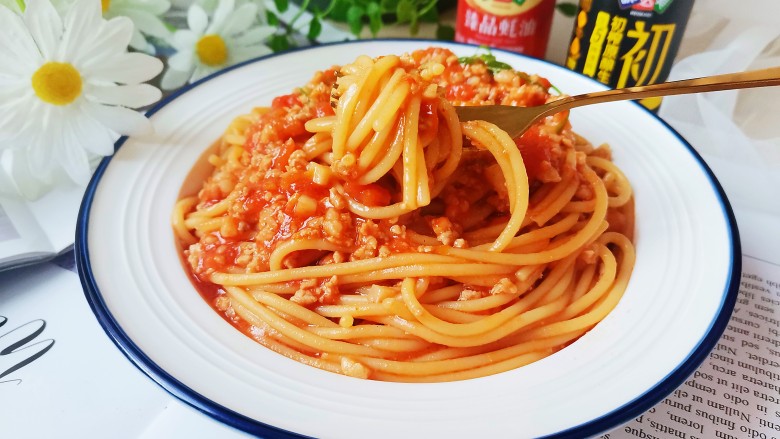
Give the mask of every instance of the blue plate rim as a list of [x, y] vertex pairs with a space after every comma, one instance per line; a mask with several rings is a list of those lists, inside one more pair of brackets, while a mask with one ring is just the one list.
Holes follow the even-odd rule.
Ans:
[[[97, 167], [87, 187], [79, 210], [74, 248], [78, 273], [86, 299], [101, 326], [113, 343], [136, 367], [170, 394], [190, 406], [218, 421], [250, 434], [271, 438], [305, 438], [309, 437], [249, 418], [204, 397], [169, 374], [155, 363], [129, 338], [108, 309], [92, 272], [88, 246], [89, 215], [96, 190], [113, 156], [104, 157]], [[678, 366], [653, 386], [633, 400], [607, 414], [562, 431], [543, 437], [548, 438], [576, 438], [593, 436], [605, 432], [637, 417], [661, 401], [688, 378], [704, 360], [720, 338], [728, 323], [737, 299], [742, 267], [740, 239], [735, 216], [725, 192], [712, 171], [694, 148], [670, 125], [651, 111], [636, 102], [632, 102], [672, 133], [694, 158], [709, 179], [719, 202], [728, 227], [731, 248], [729, 278], [725, 286], [719, 310], [701, 340]], [[252, 59], [229, 67], [179, 89], [167, 96], [145, 113], [148, 118], [173, 101], [179, 96], [196, 88], [200, 85], [233, 70], [258, 62], [296, 52], [316, 49], [320, 47], [344, 45], [373, 44], [380, 42], [410, 42], [434, 45], [448, 44], [478, 49], [476, 45], [455, 42], [408, 38], [389, 38], [383, 39], [342, 41], [297, 48]], [[551, 62], [491, 47], [492, 52], [518, 56], [578, 75], [603, 88], [603, 84], [594, 79]], [[123, 145], [128, 137], [122, 136], [115, 144], [115, 152]]]

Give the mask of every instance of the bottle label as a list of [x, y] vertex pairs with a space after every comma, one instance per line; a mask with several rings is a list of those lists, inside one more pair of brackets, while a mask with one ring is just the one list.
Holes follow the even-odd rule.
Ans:
[[[580, 72], [614, 88], [647, 85], [665, 81], [668, 76], [693, 4], [693, 0], [582, 0], [577, 18], [566, 62], [566, 67]], [[650, 109], [656, 109], [660, 104], [660, 97], [641, 101]]]
[[540, 58], [544, 56], [546, 48], [555, 4], [555, 0], [459, 0], [456, 23], [456, 41], [505, 49]]
[[497, 16], [514, 16], [524, 14], [531, 10], [542, 2], [542, 0], [466, 0], [466, 2], [472, 9]]

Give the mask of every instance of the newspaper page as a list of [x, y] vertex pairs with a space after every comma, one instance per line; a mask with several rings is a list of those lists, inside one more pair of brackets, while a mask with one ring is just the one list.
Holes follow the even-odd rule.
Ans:
[[780, 439], [780, 265], [749, 256], [743, 256], [743, 270], [739, 294], [731, 319], [720, 340], [699, 368], [678, 388], [660, 403], [631, 422], [601, 436], [600, 439], [661, 439], [670, 438], [693, 439], [712, 438], [735, 439], [739, 438], [762, 439]]

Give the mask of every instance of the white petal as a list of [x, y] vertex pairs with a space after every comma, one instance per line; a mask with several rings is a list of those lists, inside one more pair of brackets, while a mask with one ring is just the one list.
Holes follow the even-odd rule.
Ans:
[[266, 46], [262, 45], [255, 46], [243, 47], [235, 48], [232, 52], [234, 58], [233, 61], [234, 64], [238, 63], [254, 58], [270, 54], [272, 50]]
[[136, 108], [151, 104], [159, 100], [162, 95], [159, 89], [149, 84], [139, 84], [135, 85], [111, 85], [107, 86], [97, 85], [90, 85], [88, 89], [84, 92], [88, 99], [101, 104], [114, 105], [118, 105], [131, 108]]
[[198, 36], [193, 32], [189, 30], [178, 30], [172, 35], [171, 42], [173, 47], [180, 51], [185, 50], [193, 50], [195, 45], [198, 40]]
[[106, 127], [120, 134], [129, 135], [142, 136], [151, 133], [152, 129], [150, 121], [144, 116], [137, 111], [115, 106], [108, 106], [92, 103], [88, 103], [82, 107], [88, 115], [96, 120]]
[[12, 86], [0, 88], [0, 114], [4, 115], [0, 119], [0, 139], [11, 134], [15, 131], [12, 127], [20, 127], [24, 122], [30, 118], [33, 105], [32, 100], [36, 98], [32, 89], [25, 85], [23, 86]]
[[147, 35], [169, 40], [171, 33], [160, 18], [148, 12], [139, 10], [127, 10], [123, 15], [131, 19], [135, 25], [136, 29]]
[[91, 169], [88, 156], [82, 146], [83, 139], [76, 133], [71, 125], [66, 125], [63, 130], [62, 139], [64, 143], [64, 147], [57, 149], [56, 159], [71, 179], [75, 182], [82, 185], [86, 185], [90, 179], [91, 173]]
[[252, 45], [264, 42], [270, 36], [276, 32], [276, 27], [266, 26], [259, 26], [248, 31], [233, 39], [233, 41], [236, 45], [245, 46]]
[[176, 8], [183, 10], [185, 10], [191, 6], [195, 1], [196, 0], [172, 0], [172, 5]]
[[208, 24], [208, 17], [205, 11], [198, 4], [194, 4], [188, 9], [187, 20], [189, 29], [193, 32], [198, 35], [202, 35], [206, 28]]
[[48, 0], [28, 0], [26, 9], [24, 15], [24, 19], [27, 26], [41, 53], [45, 59], [52, 59], [57, 49], [60, 37], [62, 36], [62, 21], [57, 11]]
[[212, 14], [216, 8], [218, 3], [221, 0], [197, 0], [197, 2], [208, 14]]
[[168, 59], [168, 65], [173, 69], [181, 71], [188, 71], [192, 69], [194, 53], [190, 50], [185, 51], [181, 51], [176, 53], [169, 58]]
[[73, 128], [81, 140], [80, 143], [85, 149], [101, 156], [107, 156], [113, 154], [114, 150], [114, 143], [119, 136], [86, 114], [82, 114], [72, 120]]
[[93, 67], [83, 72], [88, 75], [88, 79], [95, 79], [127, 84], [135, 84], [147, 81], [158, 75], [163, 70], [163, 63], [157, 58], [145, 54], [132, 52], [134, 53], [125, 53], [113, 58], [108, 62]]
[[4, 102], [4, 107], [0, 107], [0, 114], [8, 114], [7, 118], [0, 118], [0, 149], [21, 147], [29, 139], [39, 134], [42, 130], [43, 123], [42, 119], [45, 113], [43, 106], [45, 104], [34, 96], [30, 99], [22, 99], [12, 102]]
[[[37, 52], [29, 54], [24, 61], [20, 60], [18, 56], [7, 51], [4, 51], [0, 44], [0, 66], [2, 66], [3, 73], [6, 78], [14, 77], [19, 78], [23, 77], [29, 80], [32, 75], [43, 63], [41, 56]], [[38, 57], [38, 62], [34, 62], [34, 57]]]
[[136, 50], [146, 52], [148, 44], [142, 33], [136, 28], [134, 28], [130, 42], [129, 41], [129, 46]]
[[225, 23], [223, 33], [227, 35], [234, 35], [242, 33], [251, 27], [255, 23], [257, 8], [254, 4], [249, 3], [243, 5], [234, 11], [227, 19]]
[[0, 41], [0, 60], [4, 69], [8, 69], [11, 73], [30, 71], [35, 69], [41, 65], [43, 60], [33, 38], [27, 29], [22, 17], [12, 12], [6, 8], [0, 8]]
[[172, 90], [180, 87], [185, 84], [191, 75], [191, 71], [181, 71], [170, 68], [166, 70], [161, 81], [161, 87], [165, 90]]
[[55, 0], [51, 2], [55, 8], [58, 12], [61, 17], [64, 17], [75, 2], [77, 0]]
[[190, 83], [193, 83], [221, 69], [218, 66], [217, 68], [204, 65], [197, 65], [194, 72], [190, 79]]
[[51, 168], [50, 164], [51, 158], [51, 149], [57, 146], [57, 142], [61, 142], [61, 130], [62, 118], [58, 117], [50, 117], [54, 109], [52, 105], [43, 105], [44, 110], [41, 119], [40, 130], [36, 135], [29, 139], [27, 147], [27, 156], [28, 162], [33, 170], [41, 169], [45, 175]]
[[139, 1], [131, 3], [134, 9], [148, 12], [156, 16], [160, 16], [169, 10], [172, 4], [166, 0], [155, 0], [153, 1]]
[[[79, 53], [84, 50], [84, 45], [94, 41], [101, 41], [95, 36], [103, 27], [100, 3], [93, 0], [76, 0], [68, 10], [63, 20], [64, 30], [60, 47], [57, 55], [58, 61], [74, 60]], [[127, 36], [129, 42], [130, 35]]]
[[78, 46], [73, 50], [74, 56], [70, 58], [71, 62], [81, 70], [87, 72], [94, 66], [108, 63], [112, 57], [119, 56], [125, 52], [133, 34], [133, 26], [132, 21], [125, 17], [118, 17], [113, 19], [93, 30], [93, 36], [88, 41], [68, 41], [67, 44], [77, 44]]
[[42, 118], [45, 114], [45, 110], [41, 108], [46, 105], [30, 92], [22, 95], [17, 100], [10, 102], [4, 102], [0, 109], [0, 114], [4, 114], [8, 116], [0, 118], [0, 149], [8, 147], [18, 147], [28, 139], [39, 134], [42, 130], [43, 125]]
[[255, 5], [257, 9], [256, 13], [259, 23], [263, 24], [267, 24], [267, 20], [266, 9], [267, 9], [263, 0], [247, 0], [247, 2]]
[[37, 199], [52, 188], [53, 184], [48, 184], [36, 178], [35, 173], [33, 173], [28, 165], [27, 159], [22, 149], [3, 150], [0, 154], [0, 193], [7, 196], [20, 197], [30, 200]]
[[221, 33], [222, 29], [224, 29], [224, 24], [228, 17], [234, 9], [234, 0], [219, 0], [217, 7], [215, 11], [210, 25], [205, 32], [208, 34], [214, 34]]
[[190, 81], [192, 83], [199, 81], [219, 71], [225, 67], [225, 65], [221, 66], [214, 67], [205, 65], [200, 65], [195, 71]]

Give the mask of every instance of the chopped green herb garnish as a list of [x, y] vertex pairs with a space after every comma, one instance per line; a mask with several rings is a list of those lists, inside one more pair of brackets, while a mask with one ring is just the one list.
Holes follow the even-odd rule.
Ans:
[[[502, 70], [510, 70], [513, 68], [508, 64], [497, 60], [497, 58], [492, 53], [489, 46], [481, 45], [475, 55], [463, 57], [459, 57], [458, 60], [461, 64], [465, 64], [469, 65], [479, 61], [483, 62], [490, 71], [494, 74]], [[527, 83], [543, 86], [539, 83], [532, 80], [531, 76], [521, 71], [514, 71], [518, 76]], [[563, 94], [560, 89], [551, 84], [549, 88], [553, 89], [559, 96]], [[485, 53], [478, 53], [481, 49]]]
[[489, 47], [484, 45], [478, 48], [485, 51], [485, 53], [480, 53], [470, 56], [457, 58], [461, 64], [472, 64], [478, 61], [483, 62], [490, 71], [494, 74], [502, 70], [512, 69], [511, 65], [498, 61], [495, 56], [491, 52]]

